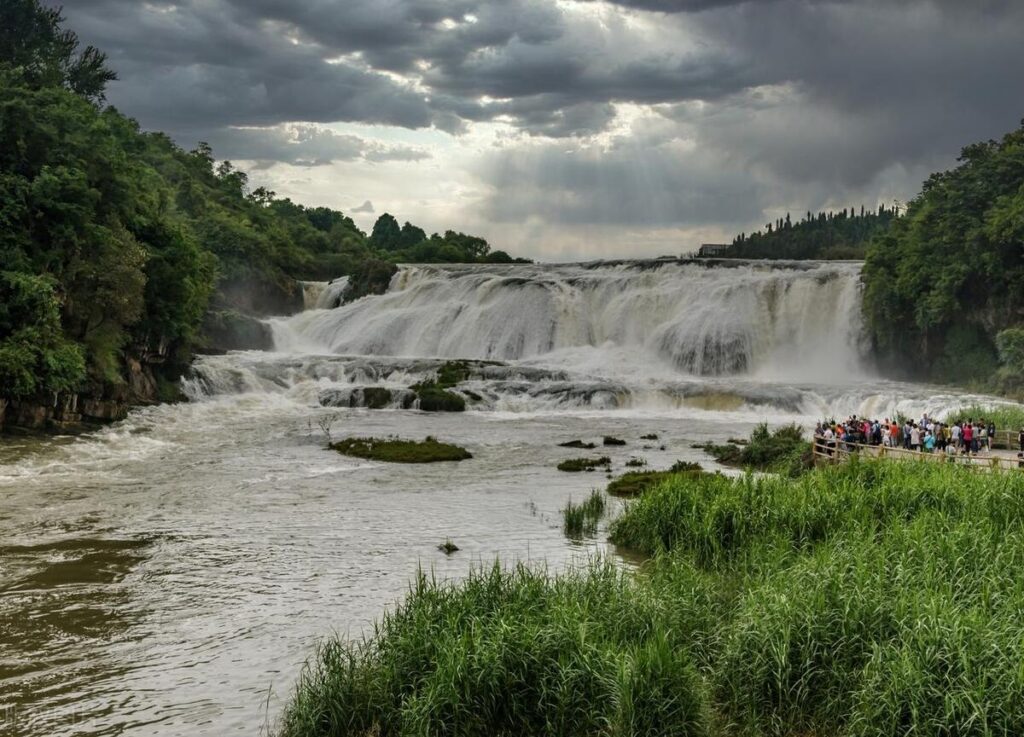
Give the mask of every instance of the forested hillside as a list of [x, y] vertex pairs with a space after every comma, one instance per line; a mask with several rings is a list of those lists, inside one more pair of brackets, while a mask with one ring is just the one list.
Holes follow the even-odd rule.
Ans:
[[1024, 125], [999, 141], [982, 142], [963, 148], [958, 168], [930, 176], [919, 195], [909, 203], [908, 213], [872, 241], [864, 268], [864, 308], [872, 340], [882, 361], [893, 370], [919, 377], [962, 383], [985, 382], [984, 387], [1015, 395], [1024, 390]]
[[765, 229], [748, 235], [740, 233], [728, 247], [725, 256], [733, 258], [771, 259], [863, 259], [870, 238], [888, 228], [891, 222], [899, 216], [896, 208], [887, 208], [883, 205], [876, 210], [867, 210], [862, 206], [858, 215], [854, 208], [813, 214], [808, 211], [799, 222], [793, 223], [790, 215], [766, 225]]
[[18, 424], [37, 425], [79, 418], [110, 419], [132, 402], [174, 395], [173, 384], [197, 347], [214, 344], [254, 324], [244, 315], [288, 312], [301, 308], [301, 279], [326, 279], [353, 274], [353, 297], [383, 287], [400, 261], [510, 261], [504, 252], [492, 253], [485, 240], [450, 231], [433, 237], [407, 222], [402, 229], [391, 215], [382, 216], [369, 239], [347, 216], [330, 208], [305, 208], [262, 188], [250, 189], [246, 175], [202, 143], [187, 152], [163, 134], [142, 132], [136, 122], [104, 104], [105, 85], [116, 77], [101, 50], [81, 47], [74, 33], [63, 28], [59, 11], [42, 8], [36, 0], [10, 0], [0, 5], [0, 428], [9, 402], [19, 411]]

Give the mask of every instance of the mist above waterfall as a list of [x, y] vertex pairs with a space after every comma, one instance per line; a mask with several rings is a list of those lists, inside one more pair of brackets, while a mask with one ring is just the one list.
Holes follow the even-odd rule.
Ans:
[[765, 419], [811, 423], [823, 417], [862, 414], [880, 417], [925, 412], [939, 416], [965, 402], [992, 401], [922, 386], [885, 381], [862, 371], [860, 347], [860, 264], [842, 262], [704, 262], [677, 260], [554, 265], [408, 266], [397, 272], [386, 293], [339, 306], [348, 280], [308, 285], [309, 310], [292, 317], [269, 319], [277, 352], [246, 352], [200, 358], [182, 387], [194, 401], [245, 395], [268, 402], [344, 408], [367, 407], [370, 393], [378, 409], [416, 409], [415, 384], [434, 380], [447, 360], [464, 359], [467, 378], [452, 390], [465, 397], [469, 411], [513, 414], [599, 412], [731, 417], [738, 422]]
[[727, 267], [694, 262], [645, 262], [577, 265], [411, 266], [396, 274], [388, 292], [333, 309], [309, 311], [272, 325], [278, 350], [380, 356], [489, 359], [549, 363], [570, 370], [579, 365], [603, 373], [706, 376], [740, 376], [778, 380], [838, 382], [860, 375], [859, 264], [843, 263], [740, 264]]

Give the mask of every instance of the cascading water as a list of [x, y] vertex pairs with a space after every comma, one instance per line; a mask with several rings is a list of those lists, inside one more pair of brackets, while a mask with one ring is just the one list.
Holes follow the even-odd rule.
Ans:
[[316, 309], [332, 309], [339, 306], [343, 300], [343, 296], [349, 282], [349, 277], [345, 276], [329, 282], [317, 281], [300, 281], [303, 291], [304, 310]]
[[277, 351], [201, 358], [184, 389], [194, 399], [227, 394], [277, 393], [303, 403], [343, 407], [366, 406], [369, 386], [379, 406], [401, 408], [416, 406], [408, 387], [432, 378], [447, 359], [469, 360], [470, 376], [455, 391], [463, 393], [473, 410], [536, 411], [600, 410], [741, 412], [756, 415], [812, 417], [869, 412], [940, 412], [957, 398], [869, 377], [861, 365], [860, 266], [855, 263], [794, 262], [709, 264], [689, 261], [629, 261], [575, 265], [410, 266], [399, 270], [386, 293], [339, 306], [348, 279], [320, 285], [314, 308], [293, 317], [270, 320]]
[[[255, 734], [274, 722], [307, 654], [327, 630], [358, 634], [406, 591], [417, 565], [456, 578], [481, 561], [546, 560], [551, 566], [572, 565], [579, 544], [562, 534], [560, 511], [601, 483], [593, 474], [561, 473], [557, 465], [583, 452], [561, 446], [567, 441], [617, 436], [627, 445], [594, 449], [622, 473], [639, 461], [658, 471], [681, 460], [728, 473], [696, 445], [747, 435], [758, 422], [812, 424], [824, 416], [940, 413], [960, 403], [997, 402], [868, 376], [858, 367], [858, 267], [854, 264], [701, 265], [696, 263], [627, 262], [572, 266], [411, 267], [400, 270], [387, 293], [340, 306], [348, 280], [305, 284], [306, 313], [270, 320], [278, 349], [200, 356], [182, 386], [193, 401], [139, 408], [108, 428], [66, 441], [27, 437], [0, 444], [0, 492], [3, 496], [0, 642], [11, 663], [0, 708], [17, 708], [29, 737], [71, 733], [172, 737], [183, 734]], [[461, 463], [386, 465], [340, 455], [325, 445], [342, 436], [437, 438], [468, 448], [474, 458]], [[454, 374], [468, 412], [417, 412], [417, 383]], [[450, 536], [463, 550], [453, 557], [439, 552], [436, 545]]]
[[632, 262], [612, 265], [566, 266], [409, 267], [397, 273], [386, 295], [367, 298], [331, 311], [307, 313], [273, 324], [277, 348], [353, 355], [528, 360], [581, 349], [628, 350], [641, 369], [654, 362], [696, 376], [748, 375], [807, 380], [859, 374], [859, 268], [857, 264], [711, 267], [695, 263]]

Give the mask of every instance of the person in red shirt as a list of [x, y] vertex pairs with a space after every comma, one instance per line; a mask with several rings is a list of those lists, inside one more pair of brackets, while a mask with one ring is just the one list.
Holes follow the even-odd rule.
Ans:
[[964, 454], [970, 454], [972, 447], [972, 443], [974, 430], [972, 421], [968, 421], [964, 426], [962, 432], [962, 437], [964, 450]]

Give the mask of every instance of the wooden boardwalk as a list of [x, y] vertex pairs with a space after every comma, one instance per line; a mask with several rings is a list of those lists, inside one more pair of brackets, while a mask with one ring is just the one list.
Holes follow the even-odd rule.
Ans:
[[828, 446], [821, 438], [815, 438], [813, 444], [815, 465], [842, 463], [855, 456], [887, 459], [909, 462], [933, 462], [953, 464], [971, 467], [980, 470], [1024, 470], [1021, 459], [1017, 458], [1016, 451], [1001, 449], [985, 450], [973, 455], [950, 455], [943, 451], [936, 450], [930, 453], [907, 450], [901, 447], [889, 447], [846, 442], [833, 440], [834, 446]]

